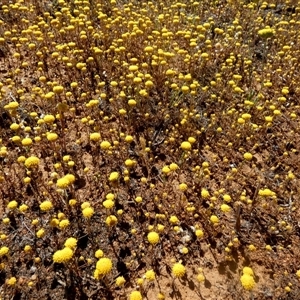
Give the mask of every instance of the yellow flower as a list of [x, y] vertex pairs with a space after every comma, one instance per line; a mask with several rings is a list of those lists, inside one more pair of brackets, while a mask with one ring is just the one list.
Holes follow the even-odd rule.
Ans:
[[127, 135], [125, 138], [125, 140], [127, 143], [131, 143], [133, 141], [133, 137], [131, 135]]
[[244, 288], [244, 289], [248, 290], [252, 290], [254, 288], [255, 284], [254, 278], [251, 275], [247, 274], [243, 274], [240, 278], [241, 283]]
[[205, 199], [206, 199], [210, 197], [209, 191], [208, 193], [208, 190], [203, 188], [201, 191], [201, 196]]
[[104, 254], [102, 250], [100, 249], [98, 249], [95, 253], [95, 257], [99, 259], [99, 258], [103, 257]]
[[97, 276], [98, 278], [95, 279], [99, 279], [107, 274], [111, 271], [113, 265], [111, 259], [107, 258], [100, 258], [96, 264]]
[[6, 106], [3, 107], [6, 109], [15, 109], [19, 107], [19, 103], [15, 101], [11, 101], [13, 102], [9, 102]]
[[58, 135], [55, 133], [48, 133], [47, 136], [47, 140], [50, 141], [56, 141], [58, 139]]
[[45, 115], [43, 119], [45, 122], [46, 123], [50, 124], [54, 122], [55, 121], [55, 117], [52, 115]]
[[249, 160], [248, 161], [252, 160], [253, 156], [251, 153], [247, 152], [245, 154], [244, 152], [244, 156], [243, 154], [245, 160]]
[[102, 141], [100, 144], [100, 148], [103, 150], [108, 150], [111, 146], [110, 142], [106, 141]]
[[44, 201], [40, 204], [40, 208], [42, 211], [46, 211], [50, 210], [53, 206], [52, 202], [48, 200], [45, 201]]
[[69, 248], [72, 249], [76, 248], [77, 244], [77, 239], [76, 239], [72, 237], [70, 238], [69, 238], [65, 241], [64, 246]]
[[5, 246], [4, 246], [0, 248], [0, 257], [7, 255], [9, 251], [9, 248]]
[[182, 182], [179, 186], [179, 189], [182, 191], [186, 191], [188, 188], [187, 184], [183, 183]]
[[11, 286], [15, 285], [17, 281], [18, 280], [14, 277], [9, 278], [11, 279], [6, 280], [6, 283]]
[[205, 276], [202, 274], [198, 274], [197, 277], [197, 281], [200, 282], [200, 283], [205, 281]]
[[299, 279], [300, 277], [300, 268], [298, 271], [297, 269], [296, 275]]
[[251, 243], [248, 247], [249, 250], [251, 251], [255, 251], [256, 249], [257, 248], [253, 245]]
[[221, 210], [224, 212], [230, 212], [231, 211], [231, 207], [226, 204], [222, 204], [221, 206]]
[[118, 220], [117, 220], [116, 216], [112, 215], [111, 215], [107, 217], [105, 222], [107, 222], [105, 223], [109, 226], [112, 226], [116, 225]]
[[142, 296], [140, 292], [138, 291], [134, 291], [130, 293], [130, 295], [129, 299], [132, 300], [142, 300]]
[[109, 199], [108, 199], [103, 202], [103, 206], [107, 209], [111, 209], [114, 205], [114, 201], [113, 201]]
[[36, 232], [36, 236], [39, 238], [42, 238], [45, 234], [45, 230], [43, 229], [41, 229]]
[[30, 146], [32, 143], [32, 139], [30, 138], [26, 138], [22, 139], [22, 142], [21, 142], [23, 146]]
[[98, 133], [94, 132], [96, 133], [91, 133], [90, 136], [90, 140], [95, 142], [99, 141], [101, 137], [100, 133]]
[[150, 281], [156, 280], [155, 279], [155, 272], [152, 270], [148, 270], [145, 274], [145, 278]]
[[176, 163], [171, 163], [169, 167], [170, 170], [172, 171], [176, 171], [179, 167]]
[[119, 177], [119, 173], [117, 172], [112, 172], [109, 177], [109, 181], [117, 181]]
[[26, 252], [27, 252], [31, 251], [32, 247], [29, 245], [25, 245], [24, 250]]
[[66, 247], [64, 249], [56, 251], [53, 256], [53, 261], [56, 263], [64, 263], [69, 261], [73, 256], [73, 252], [70, 248]]
[[171, 216], [169, 220], [171, 222], [169, 223], [175, 224], [179, 223], [179, 221], [177, 217], [175, 216]]
[[34, 156], [32, 156], [28, 158], [24, 161], [26, 162], [24, 163], [27, 168], [32, 168], [38, 166], [40, 162], [39, 158]]
[[186, 272], [186, 270], [184, 266], [180, 263], [175, 263], [172, 268], [172, 273], [175, 277], [179, 277], [180, 278], [184, 276]]
[[84, 217], [89, 219], [90, 218], [92, 217], [94, 213], [94, 209], [91, 207], [87, 207], [83, 209], [82, 212], [82, 213]]
[[58, 85], [53, 87], [53, 92], [56, 94], [61, 94], [64, 90], [63, 86], [60, 86]]
[[195, 233], [198, 238], [202, 238], [204, 235], [203, 231], [199, 229], [198, 228], [195, 232]]
[[141, 203], [143, 200], [141, 196], [137, 196], [135, 199], [135, 200], [137, 203]]
[[16, 123], [12, 123], [10, 126], [10, 129], [15, 131], [19, 129], [20, 127], [20, 125]]
[[228, 203], [231, 202], [232, 199], [230, 195], [226, 194], [224, 195], [223, 196], [223, 200]]
[[70, 184], [70, 181], [67, 179], [69, 178], [63, 177], [59, 179], [58, 179], [56, 183], [57, 187], [62, 189], [66, 189]]
[[76, 179], [74, 175], [72, 174], [68, 174], [64, 176], [70, 183], [71, 184], [73, 184], [74, 183]]
[[10, 219], [7, 217], [5, 218], [3, 218], [2, 221], [4, 224], [9, 224], [10, 223]]
[[13, 200], [14, 201], [11, 201], [8, 203], [7, 208], [12, 209], [12, 210], [16, 208], [17, 208], [18, 204], [17, 201]]
[[266, 26], [266, 27], [258, 31], [258, 35], [262, 37], [263, 38], [267, 38], [271, 37], [275, 34], [275, 30], [271, 28], [269, 27], [271, 26]]
[[126, 167], [130, 167], [129, 168], [134, 166], [136, 163], [136, 161], [129, 159], [128, 158], [125, 162]]
[[126, 281], [124, 277], [122, 276], [118, 276], [120, 277], [117, 277], [115, 282], [118, 287], [123, 286]]
[[218, 224], [219, 223], [219, 219], [216, 215], [212, 215], [210, 218], [210, 221], [214, 224]]
[[67, 220], [63, 220], [59, 222], [59, 227], [60, 229], [64, 229], [70, 225], [70, 224], [69, 220], [65, 219]]
[[190, 142], [186, 141], [185, 141], [181, 143], [181, 148], [186, 151], [192, 150], [191, 149], [192, 147]]
[[151, 232], [149, 232], [147, 237], [150, 244], [151, 243], [153, 245], [157, 244], [159, 241], [159, 234], [153, 231]]

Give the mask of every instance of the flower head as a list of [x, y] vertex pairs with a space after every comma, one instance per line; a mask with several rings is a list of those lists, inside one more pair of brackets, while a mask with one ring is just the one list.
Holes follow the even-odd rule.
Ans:
[[153, 231], [151, 232], [149, 232], [147, 237], [150, 244], [151, 243], [153, 245], [157, 244], [159, 241], [159, 234]]
[[91, 207], [87, 207], [83, 209], [82, 212], [83, 216], [88, 219], [89, 219], [93, 216], [94, 212], [94, 209]]
[[45, 201], [44, 201], [40, 204], [40, 208], [42, 211], [46, 211], [50, 210], [53, 206], [52, 202], [48, 200]]
[[148, 270], [145, 274], [145, 278], [150, 281], [156, 280], [155, 279], [155, 272], [152, 270]]
[[12, 210], [16, 208], [17, 208], [18, 204], [17, 201], [13, 200], [14, 201], [11, 201], [8, 203], [7, 208], [12, 209]]
[[181, 143], [181, 148], [186, 151], [192, 150], [191, 149], [192, 147], [190, 142], [186, 141], [185, 141]]
[[142, 296], [140, 292], [138, 291], [134, 291], [130, 293], [130, 295], [129, 299], [132, 300], [142, 300]]
[[123, 286], [126, 281], [124, 277], [122, 276], [118, 276], [120, 277], [117, 277], [115, 282], [118, 287]]
[[105, 222], [107, 222], [105, 223], [109, 226], [113, 226], [117, 224], [117, 220], [118, 221], [116, 216], [112, 215], [111, 215], [107, 217]]
[[32, 156], [28, 158], [24, 161], [26, 162], [24, 163], [27, 168], [32, 168], [38, 166], [40, 161], [38, 157]]
[[57, 263], [64, 263], [69, 261], [73, 256], [73, 251], [69, 247], [65, 247], [64, 249], [56, 251], [53, 256], [53, 261]]
[[254, 288], [255, 284], [255, 282], [253, 276], [252, 276], [248, 274], [243, 274], [240, 278], [241, 283], [244, 288], [244, 289], [248, 290], [252, 290]]
[[179, 277], [180, 278], [184, 276], [186, 272], [186, 270], [184, 266], [180, 263], [175, 263], [172, 268], [172, 273], [175, 277]]
[[64, 246], [69, 248], [72, 249], [76, 248], [77, 244], [77, 239], [72, 237], [70, 238], [69, 238], [65, 241]]
[[5, 246], [4, 246], [0, 248], [0, 257], [7, 255], [9, 252], [9, 248]]
[[97, 279], [99, 279], [106, 275], [107, 274], [111, 271], [113, 265], [111, 259], [107, 258], [100, 258], [97, 263], [96, 266], [96, 271], [97, 271], [95, 275], [96, 275]]
[[119, 177], [119, 173], [117, 172], [112, 172], [109, 177], [109, 181], [117, 181]]

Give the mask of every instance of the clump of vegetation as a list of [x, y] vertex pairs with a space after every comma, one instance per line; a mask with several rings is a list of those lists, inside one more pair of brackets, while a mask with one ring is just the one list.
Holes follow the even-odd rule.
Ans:
[[0, 134], [0, 181], [1, 221], [0, 230], [0, 298], [9, 299], [144, 299], [154, 291], [158, 299], [181, 297], [180, 288], [188, 289], [194, 283], [193, 295], [205, 299], [207, 290], [213, 289], [209, 275], [213, 269], [220, 278], [223, 299], [299, 299], [299, 271], [296, 262], [300, 260], [299, 193], [299, 104], [300, 90], [299, 59], [300, 5], [293, 0], [261, 1], [143, 1], [100, 0], [12, 1], [2, 0], [0, 10]]

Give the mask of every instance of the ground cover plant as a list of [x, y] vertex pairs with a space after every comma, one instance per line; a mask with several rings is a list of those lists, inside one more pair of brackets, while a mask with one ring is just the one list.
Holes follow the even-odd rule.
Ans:
[[300, 299], [300, 265], [299, 154], [300, 8], [298, 1], [286, 0], [255, 1], [231, 0], [172, 1], [70, 0], [42, 1], [30, 0], [8, 1], [2, 0], [0, 10], [0, 218], [0, 299]]

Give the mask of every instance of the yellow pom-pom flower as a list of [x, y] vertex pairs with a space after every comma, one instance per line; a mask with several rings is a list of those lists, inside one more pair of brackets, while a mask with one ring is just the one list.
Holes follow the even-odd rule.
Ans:
[[99, 141], [101, 137], [100, 133], [94, 132], [95, 133], [91, 133], [90, 136], [90, 140], [95, 142]]
[[112, 172], [109, 177], [109, 181], [117, 181], [119, 177], [119, 173], [117, 172]]
[[55, 121], [55, 117], [52, 115], [45, 115], [43, 119], [45, 123], [50, 124], [54, 122]]
[[106, 275], [107, 274], [111, 271], [113, 265], [111, 259], [107, 258], [100, 258], [96, 264], [97, 277], [99, 277], [96, 279], [99, 279]]
[[159, 241], [159, 234], [153, 231], [147, 234], [149, 235], [147, 236], [149, 243], [151, 243], [153, 245], [157, 244]]
[[0, 257], [2, 257], [8, 254], [9, 252], [9, 248], [5, 246], [4, 246], [0, 248]]
[[38, 166], [40, 162], [39, 158], [34, 156], [32, 156], [28, 158], [24, 161], [26, 162], [24, 163], [27, 168], [32, 168]]
[[14, 201], [10, 201], [7, 206], [7, 208], [12, 209], [12, 210], [17, 208], [18, 204], [17, 201], [13, 200]]
[[56, 141], [58, 139], [58, 135], [55, 133], [48, 133], [47, 136], [46, 135], [48, 141]]
[[59, 222], [59, 227], [60, 229], [64, 229], [68, 227], [70, 225], [70, 221], [66, 219], [67, 220], [63, 220]]
[[130, 295], [129, 299], [132, 300], [142, 300], [142, 296], [140, 292], [138, 291], [134, 291], [130, 293]]
[[69, 261], [73, 256], [73, 251], [69, 247], [65, 247], [64, 249], [56, 251], [53, 256], [53, 261], [56, 263], [64, 263]]
[[105, 222], [107, 222], [105, 223], [109, 226], [113, 226], [117, 224], [117, 220], [118, 221], [116, 216], [112, 215], [111, 215], [107, 217]]
[[40, 209], [43, 211], [50, 211], [48, 210], [52, 209], [53, 205], [51, 201], [47, 200], [45, 201], [43, 201], [40, 205]]
[[115, 282], [118, 287], [123, 286], [126, 281], [124, 277], [122, 276], [118, 276], [120, 277], [117, 277]]
[[100, 249], [98, 249], [95, 253], [95, 257], [99, 259], [99, 258], [103, 257], [104, 254], [102, 250]]
[[94, 212], [94, 209], [91, 207], [87, 207], [83, 209], [82, 212], [83, 216], [88, 219], [89, 219], [93, 216]]
[[180, 278], [184, 276], [186, 272], [186, 270], [184, 266], [180, 263], [175, 263], [172, 268], [172, 274], [176, 277]]
[[11, 277], [10, 279], [6, 280], [6, 283], [11, 286], [15, 285], [17, 281], [16, 277]]
[[186, 141], [185, 141], [181, 143], [181, 148], [186, 151], [192, 150], [191, 149], [192, 147], [190, 142]]
[[58, 179], [56, 184], [58, 188], [62, 189], [66, 189], [70, 184], [70, 181], [65, 177], [61, 177], [63, 178]]
[[111, 146], [110, 142], [106, 141], [102, 141], [100, 144], [100, 148], [103, 150], [108, 150]]
[[252, 290], [254, 288], [255, 284], [255, 282], [253, 276], [252, 276], [248, 274], [243, 274], [240, 278], [241, 283], [244, 289], [248, 290]]
[[45, 230], [43, 229], [41, 229], [36, 232], [36, 236], [39, 238], [42, 238], [45, 234]]
[[148, 270], [145, 274], [145, 278], [150, 281], [156, 280], [155, 279], [155, 272], [152, 270]]
[[23, 138], [21, 142], [23, 146], [30, 146], [32, 143], [32, 139], [30, 138], [24, 138], [24, 140]]
[[69, 248], [72, 249], [76, 248], [77, 244], [77, 239], [72, 237], [70, 238], [69, 238], [65, 241], [64, 246]]
[[103, 206], [107, 209], [112, 209], [110, 208], [114, 207], [114, 201], [113, 201], [109, 199], [108, 199], [103, 202]]
[[214, 224], [218, 224], [219, 223], [219, 219], [216, 215], [212, 215], [210, 218], [210, 221]]
[[245, 160], [249, 161], [252, 160], [253, 156], [251, 153], [247, 152], [245, 154], [244, 152], [244, 156], [243, 154]]

